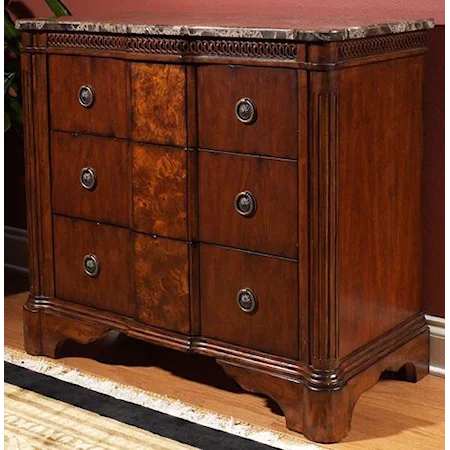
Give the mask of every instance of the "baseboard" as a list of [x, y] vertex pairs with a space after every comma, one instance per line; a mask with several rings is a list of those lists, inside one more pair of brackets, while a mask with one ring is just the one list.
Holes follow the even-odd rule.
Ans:
[[426, 315], [426, 319], [430, 330], [430, 374], [437, 376], [444, 377], [445, 375], [445, 318], [436, 317], [434, 316]]
[[[4, 241], [5, 247], [5, 267], [11, 270], [23, 273], [28, 273], [28, 244], [27, 231], [23, 229], [7, 226], [5, 226], [5, 237]], [[445, 377], [445, 318], [436, 317], [430, 315], [426, 315], [426, 319], [430, 330], [430, 374], [441, 377]]]
[[4, 267], [17, 272], [28, 273], [28, 243], [27, 230], [8, 226], [4, 226]]

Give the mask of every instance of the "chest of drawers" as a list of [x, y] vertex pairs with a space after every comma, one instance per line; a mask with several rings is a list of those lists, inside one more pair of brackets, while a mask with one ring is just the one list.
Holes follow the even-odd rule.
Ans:
[[65, 339], [88, 343], [113, 330], [170, 348], [212, 356], [243, 388], [268, 395], [281, 405], [288, 427], [318, 442], [335, 442], [349, 431], [353, 407], [360, 394], [374, 384], [385, 369], [413, 382], [428, 373], [428, 330], [420, 307], [421, 265], [420, 191], [422, 142], [422, 80], [428, 21], [362, 26], [292, 25], [291, 19], [269, 25], [261, 18], [234, 26], [218, 17], [184, 26], [182, 17], [151, 15], [151, 20], [82, 21], [69, 18], [56, 21], [20, 20], [23, 37], [22, 57], [30, 254], [30, 297], [24, 308], [25, 347], [30, 354], [56, 357]]

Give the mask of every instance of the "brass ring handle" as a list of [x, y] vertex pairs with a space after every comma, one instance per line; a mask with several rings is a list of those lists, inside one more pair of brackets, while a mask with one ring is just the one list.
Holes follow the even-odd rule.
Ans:
[[257, 207], [256, 199], [250, 191], [242, 191], [236, 195], [234, 202], [235, 208], [238, 213], [244, 217], [250, 218], [255, 214]]
[[242, 98], [236, 103], [235, 110], [235, 114], [238, 120], [243, 123], [248, 125], [254, 123], [257, 118], [257, 112], [255, 104], [248, 98]]
[[243, 288], [238, 291], [236, 298], [237, 303], [240, 309], [246, 313], [250, 313], [256, 310], [257, 306], [257, 297], [251, 289], [247, 288]]
[[97, 176], [96, 171], [94, 168], [90, 167], [85, 167], [81, 169], [79, 179], [80, 177], [80, 182], [83, 188], [87, 190], [94, 190], [96, 186], [97, 182]]
[[97, 256], [91, 253], [84, 255], [83, 262], [83, 264], [84, 272], [91, 277], [95, 277], [98, 275], [100, 268], [99, 262]]
[[78, 100], [81, 106], [85, 107], [86, 108], [90, 108], [93, 106], [95, 99], [95, 95], [94, 91], [92, 87], [88, 85], [81, 85], [78, 91]]

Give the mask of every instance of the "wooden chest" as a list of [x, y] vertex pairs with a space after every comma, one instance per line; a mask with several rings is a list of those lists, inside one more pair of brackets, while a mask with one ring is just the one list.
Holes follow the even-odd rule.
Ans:
[[432, 20], [372, 26], [310, 26], [307, 22], [292, 26], [292, 19], [266, 25], [263, 19], [232, 25], [215, 18], [185, 26], [182, 17], [160, 18], [151, 13], [151, 19], [131, 21], [19, 21], [24, 36], [22, 53], [31, 281], [29, 300], [24, 308], [25, 347], [30, 354], [56, 357], [61, 343], [70, 338], [85, 344], [112, 330], [175, 349], [211, 356], [246, 389], [271, 396], [282, 407], [288, 427], [318, 442], [336, 442], [348, 433], [354, 404], [361, 393], [376, 383], [383, 370], [399, 371], [398, 376], [413, 382], [428, 373], [429, 335], [421, 308], [421, 233], [420, 200], [422, 145], [422, 88], [426, 34]]

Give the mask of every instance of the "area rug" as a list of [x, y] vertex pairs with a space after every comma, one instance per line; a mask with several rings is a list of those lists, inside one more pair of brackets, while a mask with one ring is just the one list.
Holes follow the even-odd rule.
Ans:
[[290, 450], [298, 449], [307, 450], [320, 449], [317, 445], [279, 433], [192, 406], [178, 400], [117, 383], [80, 371], [48, 358], [34, 357], [15, 349], [5, 347], [5, 449], [87, 449], [91, 450], [110, 449], [228, 449], [251, 450], [276, 448]]

